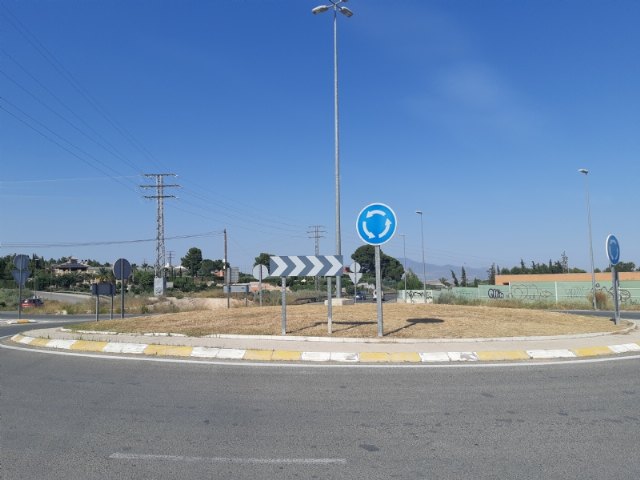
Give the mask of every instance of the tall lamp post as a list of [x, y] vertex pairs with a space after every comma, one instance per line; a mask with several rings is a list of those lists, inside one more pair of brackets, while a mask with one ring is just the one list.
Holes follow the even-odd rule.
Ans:
[[420, 216], [421, 234], [421, 243], [422, 255], [423, 277], [423, 297], [425, 304], [427, 300], [426, 293], [426, 269], [425, 258], [424, 241], [423, 218], [423, 212], [417, 209], [416, 214]]
[[406, 234], [399, 234], [403, 239], [403, 248], [404, 266], [403, 264], [404, 272], [404, 300], [406, 304], [407, 296], [407, 278], [406, 257], [406, 244], [405, 242], [406, 238]]
[[597, 311], [596, 296], [596, 287], [594, 266], [594, 262], [592, 240], [592, 230], [591, 219], [590, 202], [588, 182], [588, 176], [589, 170], [583, 168], [578, 170], [578, 172], [583, 174], [585, 179], [585, 185], [586, 197], [588, 220], [588, 230], [589, 240], [590, 260], [591, 269], [592, 285], [592, 291], [593, 309]]
[[[333, 9], [334, 71], [334, 127], [335, 149], [335, 213], [336, 247], [336, 254], [341, 256], [341, 232], [340, 209], [340, 174], [339, 151], [339, 120], [338, 97], [338, 66], [337, 43], [337, 13], [339, 12], [347, 17], [351, 17], [354, 13], [342, 4], [347, 2], [347, 0], [330, 0], [330, 4], [320, 5], [311, 10], [314, 15]], [[341, 299], [341, 277], [339, 274], [336, 278], [336, 297]]]

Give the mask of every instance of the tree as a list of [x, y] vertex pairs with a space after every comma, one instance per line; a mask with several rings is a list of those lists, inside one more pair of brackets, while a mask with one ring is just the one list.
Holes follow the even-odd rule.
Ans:
[[[396, 258], [384, 254], [381, 250], [380, 255], [381, 271], [382, 279], [387, 280], [399, 281], [404, 273], [404, 269], [401, 263]], [[356, 262], [360, 264], [362, 273], [375, 275], [375, 247], [372, 245], [365, 245], [358, 248], [351, 257]]]
[[[619, 272], [632, 272], [636, 270], [636, 266], [634, 262], [619, 262], [615, 267], [616, 271]], [[611, 272], [611, 267], [607, 267], [604, 272]]]
[[368, 273], [375, 274], [375, 247], [371, 245], [365, 245], [356, 249], [356, 251], [350, 256], [354, 261], [360, 264], [361, 268], [361, 273], [366, 274]]
[[[407, 290], [419, 290], [423, 288], [423, 283], [415, 273], [409, 268], [406, 273], [407, 279]], [[404, 281], [398, 282], [398, 288], [404, 289]]]
[[198, 271], [198, 275], [201, 277], [211, 277], [215, 268], [215, 262], [212, 260], [208, 259], [204, 259], [200, 264], [199, 270]]
[[463, 287], [467, 287], [468, 285], [468, 283], [466, 271], [464, 267], [462, 267], [461, 270], [461, 276], [460, 285]]
[[182, 266], [188, 269], [191, 276], [193, 277], [197, 276], [199, 270], [203, 259], [202, 252], [199, 248], [195, 247], [191, 247], [188, 251], [185, 257], [181, 258], [181, 262]]
[[133, 277], [132, 284], [136, 285], [140, 291], [152, 291], [154, 286], [154, 279], [155, 273], [151, 270], [135, 270]]
[[255, 257], [254, 266], [257, 265], [263, 265], [269, 268], [270, 264], [270, 257], [274, 255], [267, 253], [262, 252], [259, 256]]
[[106, 267], [99, 267], [97, 278], [99, 283], [112, 283], [115, 281], [115, 277], [113, 271], [110, 269]]
[[453, 278], [453, 283], [455, 287], [459, 287], [460, 285], [460, 284], [456, 275], [454, 271], [452, 270], [451, 269], [452, 280]]
[[387, 255], [381, 254], [381, 271], [383, 279], [397, 281], [401, 279], [404, 273], [404, 268], [400, 262], [395, 258]]
[[495, 263], [492, 263], [492, 264], [488, 271], [487, 270], [488, 277], [488, 281], [490, 285], [495, 285], [496, 279], [496, 267]]

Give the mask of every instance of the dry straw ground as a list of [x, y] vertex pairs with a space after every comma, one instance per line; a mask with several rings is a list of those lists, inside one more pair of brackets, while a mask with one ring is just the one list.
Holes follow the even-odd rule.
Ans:
[[[602, 332], [617, 332], [629, 326], [625, 321], [617, 327], [608, 319], [600, 317], [582, 316], [547, 311], [476, 306], [384, 304], [384, 333], [385, 337], [430, 339], [439, 338], [484, 338], [557, 335]], [[142, 333], [159, 332], [201, 336], [214, 334], [281, 335], [281, 307], [249, 307], [185, 312], [89, 323], [77, 328], [128, 333]], [[372, 338], [377, 336], [377, 312], [375, 303], [333, 307], [333, 337], [343, 337]], [[327, 336], [327, 307], [320, 305], [287, 306], [287, 334], [301, 336]]]

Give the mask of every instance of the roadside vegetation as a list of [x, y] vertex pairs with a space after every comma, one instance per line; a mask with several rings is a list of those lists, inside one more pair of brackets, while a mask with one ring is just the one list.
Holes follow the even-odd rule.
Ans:
[[[153, 298], [154, 270], [149, 264], [132, 265], [132, 274], [127, 281], [126, 310], [127, 314], [167, 313], [208, 308], [207, 303], [189, 301], [189, 299], [225, 299], [223, 272], [226, 266], [222, 260], [204, 259], [199, 248], [192, 246], [180, 260], [180, 267], [167, 268], [165, 272], [170, 286], [165, 299]], [[492, 283], [497, 273], [560, 273], [569, 271], [567, 257], [563, 254], [559, 261], [544, 263], [531, 262], [531, 267], [521, 261], [519, 266], [508, 269], [492, 265], [487, 272], [487, 280], [469, 279], [463, 266], [458, 274], [452, 270], [450, 278], [440, 278], [437, 285], [427, 285], [427, 290], [440, 289], [434, 300], [435, 304], [469, 306], [488, 306], [497, 308], [547, 310], [571, 310], [590, 309], [592, 301], [589, 295], [582, 300], [557, 302], [541, 300], [495, 299], [472, 299], [457, 294], [450, 287], [469, 287]], [[23, 290], [23, 298], [31, 296], [33, 291], [83, 293], [89, 293], [92, 282], [115, 282], [118, 296], [121, 286], [115, 281], [110, 263], [102, 264], [93, 260], [82, 261], [91, 269], [85, 273], [56, 273], [56, 266], [69, 261], [69, 257], [48, 260], [33, 254], [29, 267], [31, 274]], [[382, 253], [381, 262], [383, 290], [389, 299], [399, 290], [423, 290], [423, 284], [419, 277], [410, 269], [405, 272], [403, 266], [397, 259]], [[286, 279], [286, 301], [288, 305], [300, 305], [325, 301], [327, 297], [326, 278], [291, 277]], [[346, 298], [352, 298], [357, 290], [370, 298], [375, 280], [374, 249], [370, 246], [361, 246], [350, 258], [361, 265], [357, 287], [346, 274], [341, 278]], [[12, 256], [0, 257], [0, 310], [18, 310], [18, 292], [11, 273], [14, 268]], [[89, 297], [86, 302], [75, 304], [46, 300], [44, 306], [28, 310], [34, 313], [61, 314], [95, 314], [95, 300]], [[279, 306], [282, 300], [281, 278], [268, 278], [263, 280], [262, 306]], [[259, 295], [251, 293], [246, 296], [232, 293], [231, 306], [240, 308], [259, 304]], [[612, 297], [605, 292], [597, 291], [596, 300], [599, 309], [613, 310]], [[255, 258], [255, 264], [268, 265], [271, 254], [263, 252]], [[250, 274], [239, 272], [238, 283], [256, 282]], [[101, 315], [110, 311], [110, 302], [106, 298], [100, 302]], [[636, 269], [635, 263], [627, 262], [620, 265], [622, 271]], [[621, 304], [622, 310], [640, 310], [640, 305]], [[114, 314], [120, 314], [119, 298], [114, 304]]]

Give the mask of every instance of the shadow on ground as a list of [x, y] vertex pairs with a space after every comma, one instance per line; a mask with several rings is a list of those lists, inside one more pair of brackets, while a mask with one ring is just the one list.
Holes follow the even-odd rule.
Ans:
[[441, 324], [446, 322], [442, 319], [436, 318], [412, 318], [412, 319], [406, 319], [407, 325], [401, 327], [391, 331], [386, 332], [385, 336], [387, 336], [405, 330], [409, 329], [414, 326], [420, 324]]

